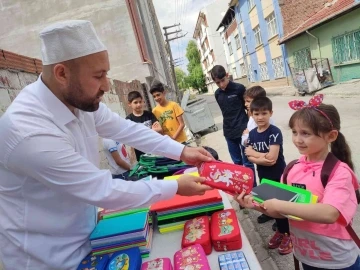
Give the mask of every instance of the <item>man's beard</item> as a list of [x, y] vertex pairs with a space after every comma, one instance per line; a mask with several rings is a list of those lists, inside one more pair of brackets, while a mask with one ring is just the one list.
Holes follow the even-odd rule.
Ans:
[[71, 80], [69, 86], [69, 90], [70, 90], [68, 94], [65, 98], [67, 103], [76, 108], [83, 111], [92, 112], [96, 111], [99, 107], [99, 103], [95, 102], [96, 100], [99, 96], [103, 96], [104, 92], [105, 91], [101, 91], [95, 98], [91, 100], [89, 99], [85, 100], [84, 93], [85, 92], [83, 88], [79, 82], [77, 81]]

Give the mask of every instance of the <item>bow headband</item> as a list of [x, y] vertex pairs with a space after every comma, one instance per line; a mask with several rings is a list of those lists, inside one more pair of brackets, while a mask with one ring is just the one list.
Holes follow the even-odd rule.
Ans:
[[333, 124], [330, 118], [322, 111], [317, 108], [320, 104], [321, 106], [324, 96], [323, 94], [318, 94], [320, 95], [316, 95], [311, 98], [307, 104], [305, 101], [299, 100], [294, 100], [289, 102], [289, 105], [291, 109], [296, 110], [300, 110], [304, 108], [312, 108], [322, 114], [330, 123], [332, 128], [334, 128]]

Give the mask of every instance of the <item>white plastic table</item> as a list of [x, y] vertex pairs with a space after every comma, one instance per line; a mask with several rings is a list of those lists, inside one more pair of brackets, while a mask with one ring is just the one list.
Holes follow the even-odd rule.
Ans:
[[[173, 257], [176, 251], [181, 250], [181, 241], [183, 232], [179, 231], [163, 234], [159, 233], [158, 229], [155, 228], [153, 238], [152, 249], [150, 253], [150, 257], [143, 259], [143, 262], [149, 261], [158, 258], [162, 257], [166, 257], [170, 258], [173, 263]], [[241, 224], [239, 223], [241, 232], [242, 242], [242, 249], [240, 249], [244, 254], [251, 270], [260, 270], [262, 269], [254, 252], [250, 244], [246, 235], [242, 229]], [[212, 253], [207, 256], [210, 266], [212, 270], [220, 269], [218, 262], [218, 256], [222, 254], [233, 252], [234, 251], [227, 251], [217, 252], [213, 249]], [[231, 209], [232, 207], [228, 198], [226, 194], [220, 191], [222, 198], [223, 196], [224, 209]]]

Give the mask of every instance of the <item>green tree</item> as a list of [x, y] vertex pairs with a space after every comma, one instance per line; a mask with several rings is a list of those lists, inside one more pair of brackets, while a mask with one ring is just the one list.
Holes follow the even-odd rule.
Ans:
[[177, 67], [175, 69], [175, 74], [177, 83], [179, 90], [182, 90], [187, 88], [188, 86], [187, 81], [188, 81], [186, 73], [181, 69], [181, 68]]
[[190, 40], [186, 49], [186, 57], [187, 57], [189, 64], [188, 62], [187, 68], [189, 73], [188, 80], [188, 85], [194, 88], [199, 90], [201, 92], [206, 92], [207, 90], [205, 81], [205, 77], [202, 71], [201, 62], [201, 57], [199, 52], [195, 41], [191, 40], [191, 42]]

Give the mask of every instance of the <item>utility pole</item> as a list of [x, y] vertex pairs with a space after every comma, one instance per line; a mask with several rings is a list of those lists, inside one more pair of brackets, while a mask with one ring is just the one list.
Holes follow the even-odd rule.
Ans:
[[167, 32], [168, 29], [175, 27], [180, 26], [180, 22], [179, 24], [175, 24], [170, 26], [163, 27], [164, 31], [165, 40], [167, 44], [169, 51], [170, 63], [172, 75], [174, 83], [175, 90], [178, 103], [181, 103], [179, 90], [178, 87], [176, 79], [175, 71], [175, 67], [171, 49], [170, 42], [171, 41], [184, 37], [187, 33], [181, 36], [177, 36], [177, 34], [175, 37], [169, 38], [169, 35], [176, 34], [182, 31], [182, 29], [171, 32]]

